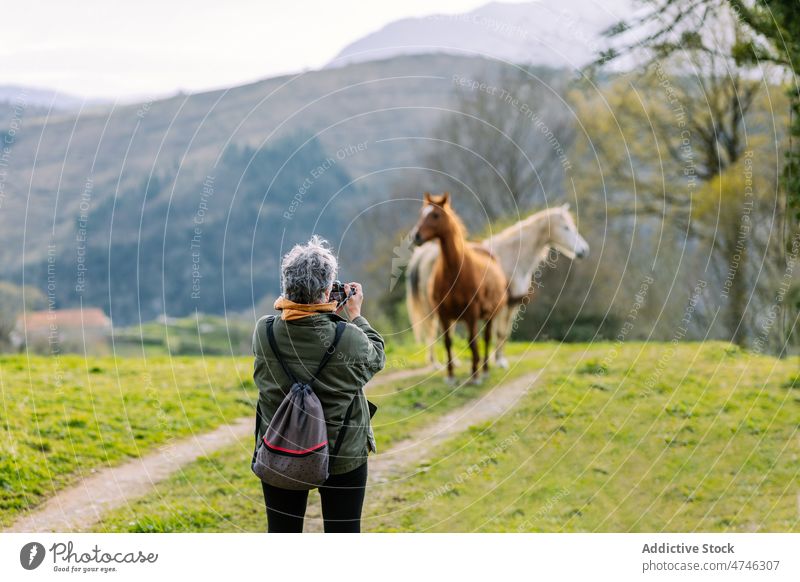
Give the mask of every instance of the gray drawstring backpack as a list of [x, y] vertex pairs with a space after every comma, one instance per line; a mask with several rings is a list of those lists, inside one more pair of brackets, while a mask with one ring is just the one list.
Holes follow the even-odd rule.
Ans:
[[[270, 346], [283, 370], [293, 384], [273, 416], [265, 434], [256, 445], [251, 466], [252, 470], [263, 482], [276, 487], [292, 490], [309, 490], [321, 486], [329, 477], [329, 468], [343, 441], [357, 396], [353, 399], [346, 412], [333, 449], [329, 448], [325, 416], [320, 400], [313, 390], [317, 378], [334, 353], [337, 345], [346, 327], [346, 322], [338, 321], [333, 341], [325, 352], [314, 374], [308, 382], [299, 381], [281, 357], [273, 332], [274, 317], [267, 325], [267, 333]], [[258, 438], [259, 420], [261, 416], [260, 405], [256, 407], [256, 438]]]

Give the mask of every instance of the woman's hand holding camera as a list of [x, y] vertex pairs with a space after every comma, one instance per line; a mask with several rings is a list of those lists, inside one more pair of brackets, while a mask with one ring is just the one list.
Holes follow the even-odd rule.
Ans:
[[363, 301], [363, 295], [362, 284], [355, 282], [345, 283], [344, 285], [346, 296], [349, 298], [344, 304], [336, 313], [341, 315], [344, 310], [351, 320], [361, 315], [361, 308]]

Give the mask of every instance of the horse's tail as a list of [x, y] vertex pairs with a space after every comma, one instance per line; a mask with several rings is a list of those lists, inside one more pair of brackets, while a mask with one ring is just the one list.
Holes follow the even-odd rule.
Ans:
[[410, 298], [416, 301], [419, 299], [420, 293], [419, 287], [420, 271], [420, 257], [421, 253], [416, 248], [410, 259], [406, 275], [407, 277], [407, 291]]
[[406, 302], [409, 318], [414, 334], [415, 339], [419, 344], [427, 341], [430, 334], [430, 328], [436, 324], [436, 318], [432, 316], [430, 303], [427, 294], [428, 281], [432, 271], [432, 266], [437, 255], [438, 245], [423, 245], [415, 249], [410, 259], [406, 273]]

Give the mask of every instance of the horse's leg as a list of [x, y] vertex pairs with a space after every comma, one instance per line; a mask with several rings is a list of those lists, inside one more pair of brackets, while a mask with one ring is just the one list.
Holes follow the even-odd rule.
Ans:
[[[428, 359], [430, 365], [437, 369], [445, 367], [439, 363], [436, 353], [436, 349], [437, 337], [440, 330], [441, 324], [435, 321], [426, 331], [428, 337], [427, 344], [429, 346]], [[458, 357], [452, 359], [454, 367], [458, 367], [460, 364]], [[453, 322], [450, 325], [449, 330], [453, 332], [457, 322]]]
[[494, 352], [495, 362], [498, 367], [503, 368], [508, 368], [508, 363], [504, 355], [504, 348], [509, 332], [509, 331], [506, 325], [507, 316], [510, 309], [508, 305], [504, 305], [499, 311], [494, 318], [496, 322], [494, 328], [496, 331], [496, 347]]
[[484, 332], [484, 340], [485, 346], [483, 368], [483, 373], [488, 375], [489, 371], [490, 345], [492, 336], [493, 318], [487, 320], [485, 325]]
[[[461, 363], [460, 359], [456, 356], [454, 356], [452, 360], [453, 362], [453, 366], [456, 367], [460, 367]], [[454, 334], [456, 333], [456, 329], [457, 323], [455, 320], [454, 322], [452, 322], [450, 327], [450, 331]]]
[[504, 352], [505, 345], [512, 331], [513, 323], [520, 306], [511, 306], [505, 305], [497, 315], [495, 328], [497, 332], [495, 355], [495, 363], [500, 368], [507, 369], [509, 364]]
[[452, 353], [452, 349], [451, 326], [449, 321], [442, 320], [441, 323], [443, 331], [447, 362], [447, 379], [448, 383], [452, 383], [455, 381], [453, 369]]
[[469, 336], [469, 344], [472, 356], [472, 371], [471, 382], [476, 383], [480, 381], [479, 372], [480, 354], [479, 345], [478, 318], [467, 319], [467, 323]]
[[436, 346], [438, 330], [437, 318], [432, 314], [424, 323], [424, 332], [428, 348], [428, 358], [429, 364], [435, 368], [441, 368], [436, 355]]

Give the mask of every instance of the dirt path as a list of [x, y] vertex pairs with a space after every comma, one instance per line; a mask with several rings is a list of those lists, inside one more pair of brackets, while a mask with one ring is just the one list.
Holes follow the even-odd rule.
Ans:
[[[119, 466], [99, 470], [51, 498], [25, 515], [4, 531], [9, 532], [60, 532], [86, 530], [99, 521], [105, 512], [119, 507], [152, 491], [154, 484], [169, 477], [183, 466], [211, 453], [240, 442], [249, 445], [252, 434], [252, 418], [246, 417], [207, 433], [192, 436], [162, 447], [157, 451]], [[415, 438], [402, 441], [370, 461], [370, 483], [374, 485], [398, 477], [407, 478], [414, 475], [404, 474], [420, 460], [419, 447], [431, 452], [445, 441], [471, 426], [502, 416], [532, 387], [538, 376], [538, 372], [497, 386], [481, 397], [445, 415], [418, 432]], [[430, 373], [431, 367], [387, 373], [368, 385], [367, 390], [392, 382]], [[318, 498], [314, 496], [315, 502], [310, 504], [306, 522], [307, 531], [322, 531]]]
[[[100, 520], [104, 512], [121, 506], [131, 500], [145, 495], [151, 491], [155, 483], [166, 479], [183, 466], [211, 453], [240, 442], [252, 447], [253, 417], [245, 417], [206, 433], [192, 436], [161, 447], [155, 452], [118, 466], [97, 470], [74, 485], [61, 491], [17, 520], [6, 532], [57, 532], [76, 531], [89, 528]], [[429, 367], [390, 372], [379, 376], [367, 386], [367, 390], [392, 382], [426, 374], [433, 370]]]
[[[446, 414], [418, 432], [415, 438], [398, 442], [390, 449], [371, 458], [369, 462], [369, 486], [388, 482], [394, 479], [407, 479], [413, 477], [419, 464], [428, 455], [420, 456], [421, 449], [430, 454], [446, 441], [472, 426], [503, 417], [533, 386], [542, 371], [538, 371], [499, 385], [477, 399], [469, 402], [461, 407]], [[321, 510], [318, 495], [314, 494], [309, 500], [304, 527], [306, 532], [322, 532]]]
[[253, 419], [243, 418], [231, 424], [222, 426], [210, 432], [179, 440], [143, 457], [118, 466], [99, 470], [90, 477], [85, 477], [75, 485], [63, 490], [13, 524], [6, 532], [66, 532], [84, 529], [99, 521], [105, 511], [121, 506], [129, 500], [147, 494], [152, 488], [153, 484], [166, 478], [182, 466], [200, 457], [232, 444], [241, 439], [252, 438]]

